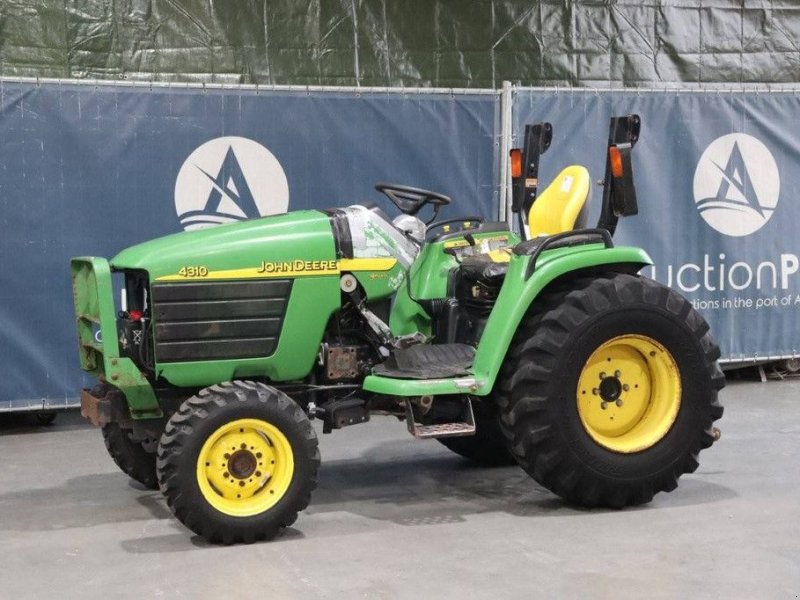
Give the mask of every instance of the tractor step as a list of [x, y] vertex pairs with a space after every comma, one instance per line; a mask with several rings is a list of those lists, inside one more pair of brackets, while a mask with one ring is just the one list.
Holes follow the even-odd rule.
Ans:
[[469, 375], [469, 369], [472, 365], [475, 353], [475, 348], [466, 344], [454, 343], [456, 344], [419, 344], [404, 348], [395, 349], [386, 361], [374, 367], [373, 374], [385, 377], [404, 379], [427, 379], [448, 378]]
[[474, 435], [476, 430], [474, 415], [470, 399], [465, 401], [465, 407], [462, 415], [463, 421], [455, 422], [431, 424], [423, 424], [417, 421], [412, 402], [408, 399], [406, 402], [406, 419], [409, 432], [416, 438], [421, 439], [427, 439], [451, 437], [466, 436]]

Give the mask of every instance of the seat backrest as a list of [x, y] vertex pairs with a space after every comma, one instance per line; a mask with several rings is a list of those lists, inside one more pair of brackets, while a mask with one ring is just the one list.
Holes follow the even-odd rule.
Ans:
[[573, 165], [565, 168], [536, 199], [529, 212], [528, 221], [531, 238], [543, 235], [551, 235], [585, 227], [587, 218], [589, 199], [591, 191], [591, 179], [588, 171], [585, 167], [578, 165]]

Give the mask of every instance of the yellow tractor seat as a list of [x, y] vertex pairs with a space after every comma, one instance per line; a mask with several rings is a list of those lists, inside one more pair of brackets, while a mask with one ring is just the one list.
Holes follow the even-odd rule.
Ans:
[[585, 227], [588, 214], [588, 203], [591, 191], [591, 179], [588, 171], [585, 167], [578, 165], [565, 167], [542, 193], [538, 195], [528, 214], [528, 222], [531, 239], [543, 235], [551, 235]]
[[[551, 235], [586, 227], [589, 197], [591, 192], [591, 179], [588, 171], [584, 166], [572, 165], [562, 170], [549, 186], [538, 196], [530, 210], [528, 222], [530, 232], [529, 239]], [[497, 285], [506, 274], [511, 253], [511, 248], [504, 248], [487, 253], [464, 257], [460, 270], [461, 276], [470, 286], [477, 283], [489, 286]]]

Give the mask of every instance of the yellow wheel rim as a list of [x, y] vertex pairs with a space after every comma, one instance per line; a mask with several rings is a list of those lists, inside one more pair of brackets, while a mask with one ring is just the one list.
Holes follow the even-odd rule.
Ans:
[[621, 453], [633, 453], [652, 447], [666, 435], [677, 418], [681, 400], [681, 382], [678, 367], [670, 352], [655, 340], [643, 335], [625, 335], [608, 340], [595, 350], [584, 365], [578, 381], [577, 396], [578, 411], [583, 427], [593, 440], [607, 449]]
[[217, 510], [230, 516], [243, 517], [257, 515], [273, 507], [285, 494], [292, 480], [294, 469], [293, 451], [290, 443], [284, 434], [272, 424], [258, 419], [239, 419], [221, 426], [206, 440], [198, 456], [196, 477], [203, 497]]

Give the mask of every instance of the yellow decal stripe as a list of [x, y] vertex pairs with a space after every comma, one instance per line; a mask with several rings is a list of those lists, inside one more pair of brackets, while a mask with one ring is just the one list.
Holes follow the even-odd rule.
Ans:
[[[259, 266], [236, 269], [218, 270], [209, 270], [203, 275], [182, 275], [178, 273], [157, 277], [155, 281], [197, 281], [231, 279], [293, 278], [300, 277], [337, 275], [344, 271], [387, 271], [391, 269], [397, 264], [397, 260], [393, 258], [357, 258], [353, 259], [343, 259], [336, 261], [336, 268], [298, 269], [267, 270], [267, 263], [263, 263]], [[293, 264], [300, 261], [285, 261]], [[334, 261], [320, 261], [324, 263], [331, 263]]]
[[386, 271], [392, 269], [398, 261], [393, 258], [355, 258], [351, 259], [342, 259], [338, 261], [340, 271]]

